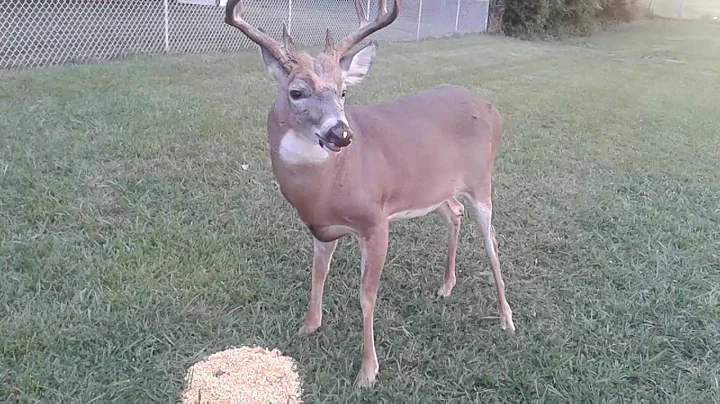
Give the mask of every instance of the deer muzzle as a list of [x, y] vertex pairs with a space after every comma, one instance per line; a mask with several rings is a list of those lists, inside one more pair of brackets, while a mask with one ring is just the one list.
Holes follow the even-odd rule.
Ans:
[[342, 148], [351, 144], [353, 135], [351, 129], [343, 121], [337, 121], [339, 122], [332, 127], [318, 140], [321, 147], [327, 146], [330, 150], [337, 152]]

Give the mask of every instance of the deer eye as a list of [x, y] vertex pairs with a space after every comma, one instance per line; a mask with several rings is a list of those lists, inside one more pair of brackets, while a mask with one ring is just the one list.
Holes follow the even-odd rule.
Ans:
[[290, 97], [294, 100], [298, 100], [302, 98], [302, 92], [298, 90], [291, 90], [289, 94], [290, 94]]
[[341, 94], [341, 97], [344, 98], [345, 98], [347, 94], [347, 90], [343, 90]]

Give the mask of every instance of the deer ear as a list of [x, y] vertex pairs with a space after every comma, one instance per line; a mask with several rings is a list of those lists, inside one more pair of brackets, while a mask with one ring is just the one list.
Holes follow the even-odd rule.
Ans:
[[268, 70], [272, 75], [278, 82], [283, 82], [285, 79], [287, 74], [278, 60], [269, 52], [263, 47], [261, 47], [262, 55], [263, 60]]
[[376, 55], [378, 45], [376, 41], [374, 41], [352, 54], [347, 55], [341, 58], [340, 65], [342, 69], [343, 78], [347, 86], [351, 86], [360, 83], [369, 70]]
[[[287, 74], [280, 63], [264, 46], [260, 45], [263, 60], [268, 70], [276, 80], [276, 81], [281, 82], [285, 79]], [[282, 27], [283, 33], [283, 42], [286, 47], [293, 47], [294, 45], [292, 40], [287, 31], [284, 22]], [[258, 28], [259, 32], [266, 33], [266, 31], [262, 28]]]

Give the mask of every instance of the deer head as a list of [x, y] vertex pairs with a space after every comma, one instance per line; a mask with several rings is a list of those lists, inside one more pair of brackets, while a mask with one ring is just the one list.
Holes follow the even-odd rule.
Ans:
[[315, 58], [304, 52], [296, 52], [293, 41], [284, 24], [281, 42], [275, 40], [263, 31], [248, 24], [242, 17], [242, 0], [231, 0], [227, 2], [225, 22], [241, 31], [261, 48], [262, 58], [268, 70], [277, 82], [277, 92], [275, 100], [275, 107], [279, 114], [287, 118], [286, 124], [303, 140], [318, 145], [331, 153], [336, 153], [351, 143], [353, 135], [344, 112], [345, 99], [348, 88], [361, 82], [371, 66], [377, 50], [378, 43], [374, 41], [350, 54], [351, 48], [375, 32], [391, 24], [398, 17], [400, 0], [394, 0], [394, 7], [388, 12], [385, 0], [381, 0], [377, 17], [372, 23], [362, 24], [359, 28], [337, 43], [333, 38], [327, 28], [325, 50]]

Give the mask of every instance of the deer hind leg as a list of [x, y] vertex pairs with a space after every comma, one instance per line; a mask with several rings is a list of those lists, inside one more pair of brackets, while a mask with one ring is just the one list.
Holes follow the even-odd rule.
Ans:
[[455, 266], [458, 241], [461, 224], [461, 219], [464, 214], [464, 205], [455, 198], [450, 198], [439, 207], [438, 212], [446, 221], [448, 225], [448, 248], [446, 265], [443, 284], [438, 290], [436, 294], [437, 298], [449, 298], [456, 283]]
[[499, 314], [501, 325], [501, 329], [513, 332], [515, 328], [512, 318], [512, 311], [506, 299], [504, 282], [502, 277], [498, 255], [498, 245], [495, 236], [495, 232], [492, 223], [492, 203], [488, 197], [487, 201], [474, 200], [474, 204], [477, 215], [478, 226], [484, 239], [484, 243], [490, 262], [497, 294]]
[[300, 330], [301, 335], [309, 335], [318, 330], [321, 325], [322, 319], [322, 298], [326, 279], [332, 257], [337, 245], [337, 240], [330, 242], [322, 242], [313, 237], [313, 257], [312, 276], [310, 296], [308, 307], [304, 323]]

